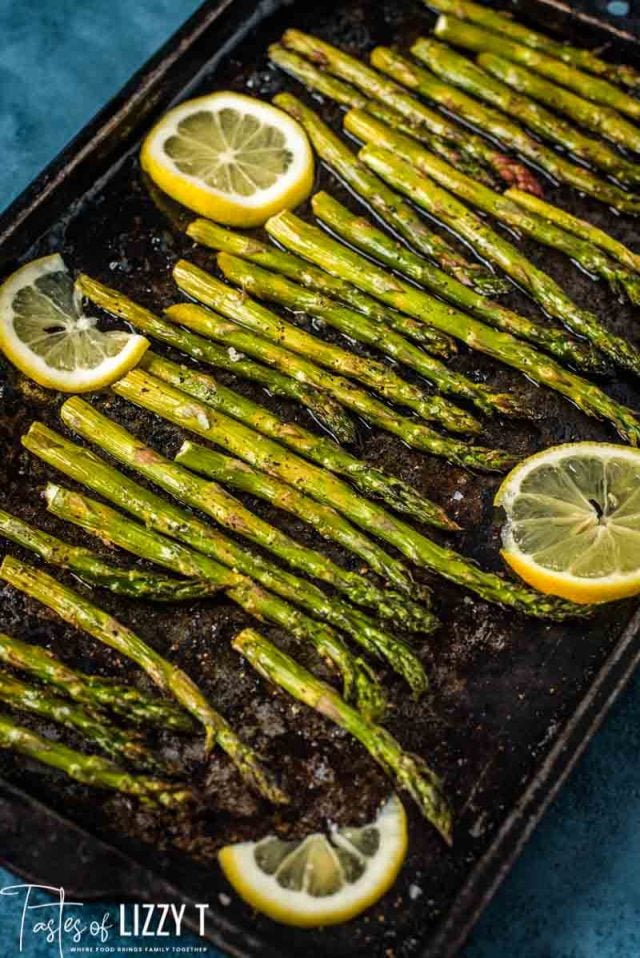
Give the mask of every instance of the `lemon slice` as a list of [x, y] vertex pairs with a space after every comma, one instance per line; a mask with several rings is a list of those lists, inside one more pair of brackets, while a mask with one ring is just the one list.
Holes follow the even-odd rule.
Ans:
[[141, 165], [160, 189], [185, 206], [220, 223], [247, 228], [263, 224], [269, 217], [285, 209], [292, 209], [308, 197], [313, 185], [314, 175], [313, 153], [305, 132], [294, 119], [270, 104], [235, 92], [218, 92], [183, 103], [166, 114], [146, 137], [141, 150]]
[[40, 385], [66, 392], [84, 392], [104, 387], [121, 377], [139, 362], [149, 343], [144, 337], [122, 330], [100, 331], [96, 319], [84, 315], [80, 297], [60, 255], [54, 254], [30, 262], [17, 270], [0, 287], [0, 348], [17, 368]]
[[615, 444], [583, 442], [552, 447], [523, 461], [505, 478], [494, 502], [505, 509], [508, 519], [502, 531], [504, 560], [528, 583], [543, 592], [554, 594], [579, 603], [595, 603], [627, 597], [640, 592], [640, 450]]
[[246, 842], [227, 846], [220, 851], [219, 860], [226, 877], [241, 897], [256, 909], [278, 922], [301, 927], [310, 927], [342, 923], [354, 917], [376, 902], [393, 884], [406, 855], [407, 845], [407, 823], [403, 805], [394, 793], [383, 807], [374, 822], [362, 827], [332, 829], [329, 834], [314, 833], [299, 841], [284, 841], [271, 835], [258, 842]]

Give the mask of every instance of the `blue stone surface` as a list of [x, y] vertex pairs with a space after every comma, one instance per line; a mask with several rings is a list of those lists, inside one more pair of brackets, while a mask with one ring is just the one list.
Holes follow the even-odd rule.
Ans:
[[[640, 958], [640, 679], [633, 680], [478, 925], [463, 955], [471, 958]], [[198, 5], [196, 0], [35, 0], [0, 0], [0, 208], [9, 203]], [[0, 954], [17, 955], [22, 898], [2, 895], [0, 899]], [[22, 952], [29, 958], [51, 958], [58, 955], [57, 942], [47, 942], [42, 934], [25, 936]], [[82, 920], [100, 922], [107, 911], [114, 926], [117, 921], [117, 902], [84, 906]], [[196, 938], [152, 940], [167, 947], [165, 954], [178, 954], [177, 948], [202, 946]], [[133, 953], [128, 947], [143, 940], [119, 939], [112, 930], [108, 944], [125, 946], [120, 953]], [[20, 880], [0, 869], [0, 889]], [[215, 949], [205, 948], [206, 955], [217, 956]]]

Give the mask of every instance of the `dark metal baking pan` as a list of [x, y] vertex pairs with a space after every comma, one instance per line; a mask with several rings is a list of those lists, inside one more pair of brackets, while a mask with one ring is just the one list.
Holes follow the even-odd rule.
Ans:
[[[373, 910], [345, 927], [307, 932], [281, 928], [254, 914], [234, 898], [226, 908], [217, 896], [227, 889], [218, 869], [186, 832], [178, 835], [184, 851], [164, 841], [152, 822], [118, 799], [106, 798], [7, 755], [0, 755], [0, 859], [33, 880], [65, 884], [74, 896], [210, 902], [208, 940], [236, 956], [452, 956], [637, 663], [640, 654], [639, 623], [632, 602], [599, 611], [589, 624], [551, 626], [498, 610], [434, 579], [442, 628], [434, 638], [417, 645], [434, 676], [433, 704], [411, 704], [400, 685], [386, 678], [394, 706], [388, 725], [407, 747], [426, 755], [444, 776], [456, 811], [455, 845], [450, 852], [410, 809], [412, 847], [396, 888]], [[210, 266], [211, 256], [190, 246], [151, 199], [136, 162], [136, 146], [151, 122], [179, 97], [215, 88], [249, 89], [265, 97], [294, 84], [269, 67], [264, 52], [286, 26], [300, 26], [361, 54], [376, 43], [405, 42], [430, 25], [430, 15], [417, 0], [346, 0], [331, 2], [225, 0], [206, 4], [0, 218], [0, 260], [3, 274], [28, 257], [59, 249], [72, 267], [86, 270], [157, 309], [175, 298], [168, 267], [182, 254]], [[389, 786], [358, 747], [317, 718], [265, 689], [229, 648], [229, 637], [248, 620], [234, 607], [219, 599], [181, 610], [152, 610], [140, 603], [99, 600], [193, 673], [223, 712], [252, 739], [289, 783], [302, 782], [284, 827], [296, 831], [369, 813]], [[499, 521], [491, 506], [496, 481], [463, 473], [362, 427], [359, 440], [361, 454], [409, 479], [450, 509], [467, 530], [455, 540], [459, 549], [497, 570]], [[50, 473], [20, 450], [19, 436], [36, 417], [58, 426], [58, 400], [24, 387], [7, 366], [2, 367], [0, 501], [21, 514], [60, 531], [44, 513], [37, 494]], [[455, 363], [470, 374], [526, 391], [535, 418], [528, 422], [487, 423], [485, 438], [523, 454], [552, 443], [577, 438], [614, 439], [608, 429], [588, 420], [567, 403], [477, 356], [463, 353]], [[141, 681], [136, 672], [5, 588], [0, 591], [0, 628], [48, 645], [83, 667]], [[213, 843], [274, 828], [271, 811], [248, 800], [220, 757], [214, 756], [212, 770]], [[589, 20], [550, 0], [519, 3], [521, 15], [570, 39], [597, 44], [616, 57], [640, 64], [640, 50], [632, 35]], [[556, 276], [578, 301], [588, 303], [615, 327], [637, 341], [633, 311], [567, 261], [523, 241], [528, 254]], [[548, 182], [546, 192], [635, 245], [636, 224]], [[174, 432], [104, 396], [95, 401], [166, 449], [176, 440]], [[621, 377], [606, 387], [629, 404], [640, 407], [637, 385]], [[237, 382], [236, 387], [303, 422], [305, 414]], [[48, 855], [22, 837], [33, 829], [47, 836]], [[317, 183], [354, 202], [322, 169]], [[515, 291], [508, 300], [530, 314], [535, 308]], [[311, 532], [295, 526], [288, 531], [318, 545]], [[252, 502], [274, 523], [282, 516]], [[329, 106], [319, 105], [326, 118], [337, 118]]]

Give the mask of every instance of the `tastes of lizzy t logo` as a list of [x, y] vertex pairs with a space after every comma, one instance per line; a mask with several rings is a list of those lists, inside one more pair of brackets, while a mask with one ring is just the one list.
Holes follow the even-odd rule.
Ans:
[[[84, 905], [80, 902], [67, 901], [64, 888], [41, 885], [21, 884], [1, 888], [0, 895], [21, 896], [19, 932], [19, 952], [22, 952], [29, 938], [35, 936], [57, 947], [60, 958], [64, 958], [65, 944], [78, 944], [90, 936], [94, 941], [103, 943], [108, 940], [110, 930], [113, 926], [107, 912], [101, 922], [93, 921], [87, 924], [83, 920], [79, 911]], [[43, 901], [39, 891], [55, 897]], [[8, 937], [3, 934], [3, 940]]]
[[[114, 943], [115, 947], [104, 947], [110, 938], [110, 933], [130, 940], [132, 936], [148, 939], [182, 935], [186, 906], [170, 904], [135, 904], [119, 906], [119, 920], [117, 924], [112, 921], [109, 912], [105, 912], [101, 920], [85, 921], [82, 914], [83, 903], [67, 900], [64, 888], [31, 884], [19, 884], [0, 888], [0, 895], [17, 897], [19, 907], [18, 950], [21, 954], [27, 946], [30, 938], [35, 937], [55, 947], [60, 958], [65, 958], [65, 950], [76, 953], [130, 953], [128, 947]], [[208, 904], [195, 904], [195, 923], [202, 938], [205, 933], [205, 921]], [[206, 948], [180, 948], [181, 952], [206, 952]], [[2, 930], [2, 940], [6, 942], [9, 936]], [[153, 953], [162, 953], [160, 948], [153, 947]], [[161, 950], [165, 953], [174, 953], [173, 949]], [[135, 951], [148, 950], [140, 948]]]

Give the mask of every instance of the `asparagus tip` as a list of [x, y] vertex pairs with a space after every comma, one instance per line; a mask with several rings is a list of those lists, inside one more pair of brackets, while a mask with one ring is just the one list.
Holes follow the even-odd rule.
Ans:
[[463, 527], [456, 521], [450, 517], [445, 513], [444, 515], [446, 520], [442, 526], [445, 530], [449, 531], [454, 532], [462, 531]]

